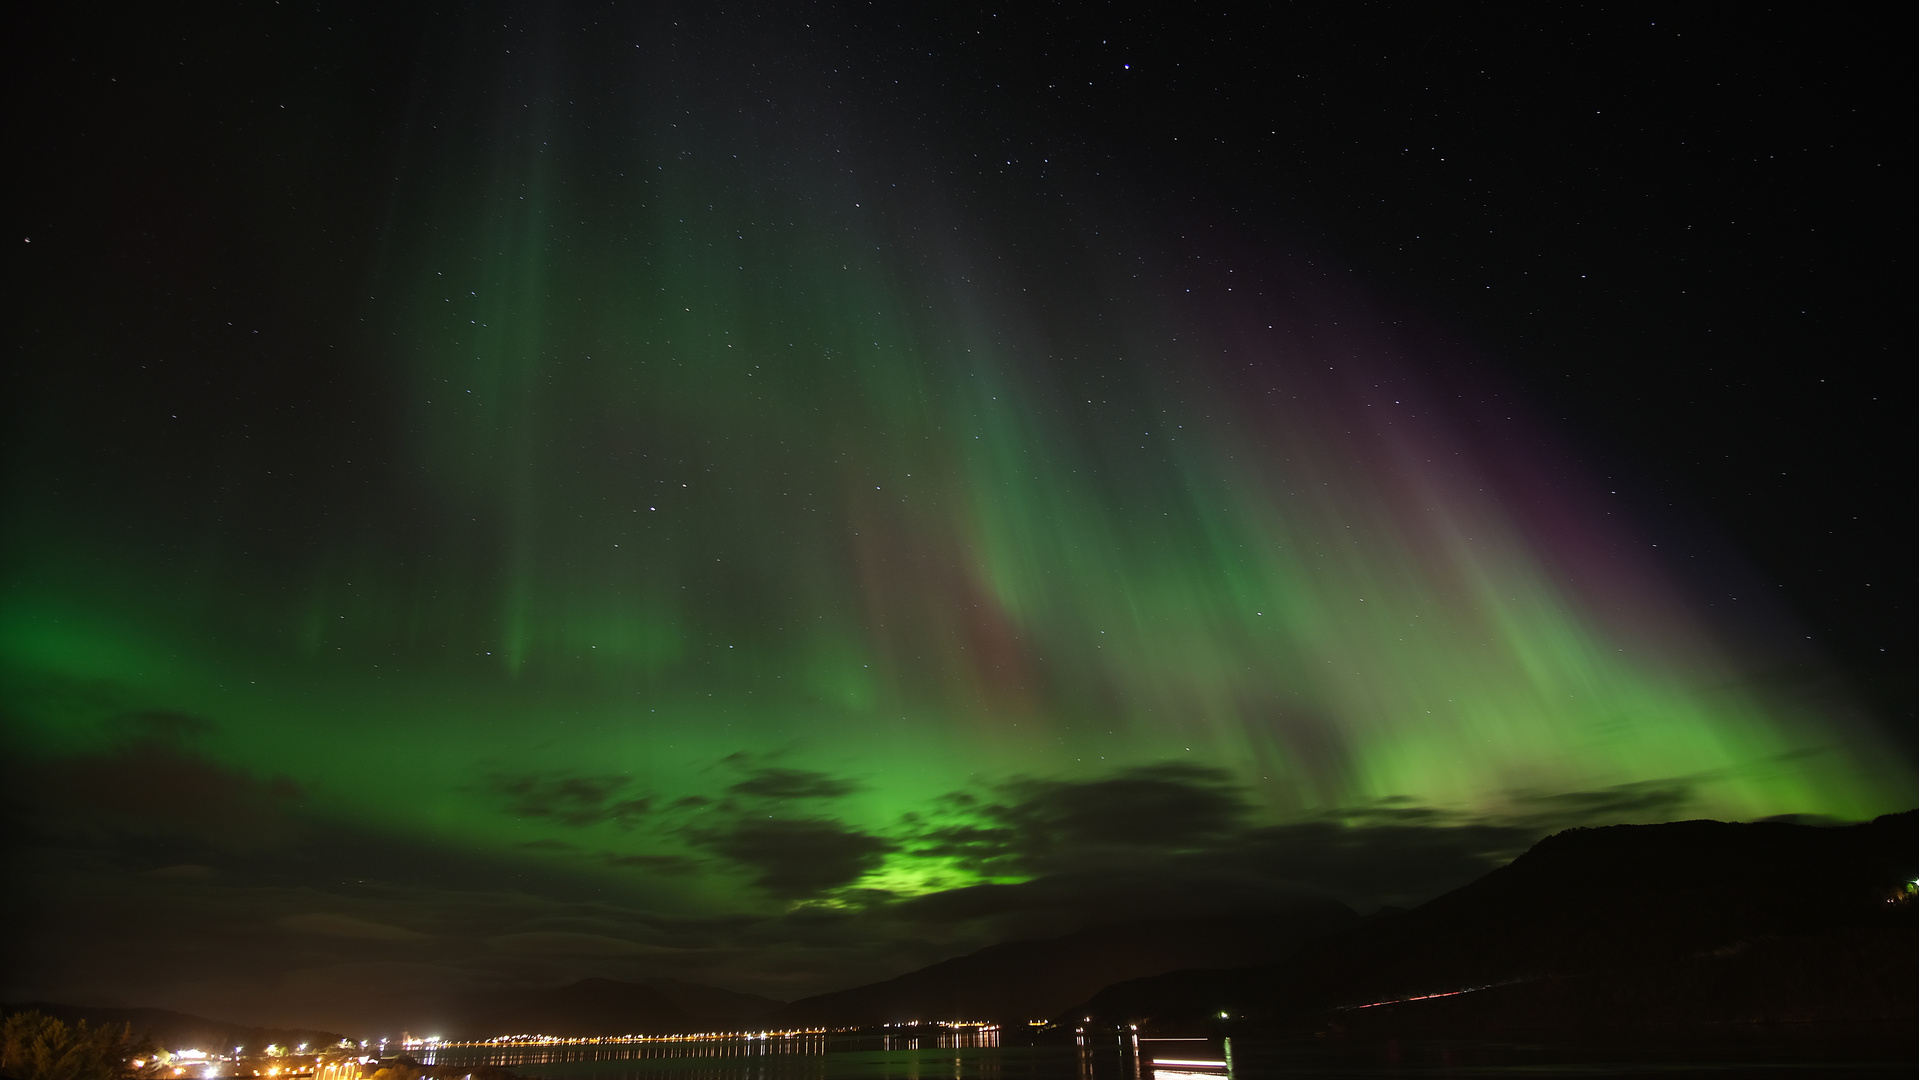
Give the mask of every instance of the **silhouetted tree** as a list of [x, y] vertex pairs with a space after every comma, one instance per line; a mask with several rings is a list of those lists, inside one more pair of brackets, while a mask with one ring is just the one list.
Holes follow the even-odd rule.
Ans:
[[34, 1009], [9, 1015], [0, 1026], [0, 1072], [15, 1080], [117, 1080], [135, 1071], [128, 1062], [136, 1055], [151, 1058], [151, 1048], [145, 1040], [135, 1043], [129, 1024], [117, 1030], [109, 1025], [89, 1026], [84, 1020], [71, 1025]]
[[409, 1056], [403, 1055], [393, 1059], [392, 1063], [377, 1070], [369, 1080], [421, 1080], [423, 1071], [415, 1060]]

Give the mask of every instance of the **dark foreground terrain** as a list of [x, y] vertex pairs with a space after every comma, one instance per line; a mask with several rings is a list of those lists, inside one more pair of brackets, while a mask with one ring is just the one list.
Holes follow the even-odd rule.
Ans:
[[776, 1018], [784, 1026], [845, 1026], [943, 1020], [993, 1020], [1017, 1027], [1071, 1008], [1101, 988], [1124, 979], [1186, 967], [1220, 967], [1281, 958], [1303, 943], [1358, 923], [1360, 918], [1344, 905], [1324, 900], [1300, 900], [1259, 914], [1197, 919], [1148, 921], [1092, 927], [1063, 937], [998, 944], [888, 980], [799, 1000], [782, 1008]]
[[[1061, 1036], [1079, 1029], [1353, 1039], [1558, 1037], [1701, 1038], [1760, 1029], [1903, 1043], [1919, 1019], [1919, 809], [1852, 826], [1702, 821], [1570, 830], [1545, 839], [1507, 866], [1416, 908], [1363, 919], [1331, 901], [1302, 901], [1258, 915], [1090, 928], [1062, 938], [996, 945], [894, 979], [790, 1003], [664, 979], [639, 984], [591, 978], [565, 987], [465, 995], [433, 1007], [414, 1028], [471, 1038], [526, 1031], [562, 1036], [860, 1026], [957, 1019], [999, 1021], [1012, 1033], [1049, 1014]], [[40, 1003], [38, 1009], [73, 1020], [126, 1023], [171, 1047], [329, 1043], [333, 1033], [247, 1028], [156, 1010], [89, 1009]]]
[[1572, 830], [1548, 838], [1506, 867], [1404, 914], [1378, 918], [1306, 945], [1277, 963], [1229, 969], [1189, 970], [1115, 984], [1060, 1018], [1063, 1024], [1254, 1024], [1278, 1030], [1437, 1035], [1549, 1029], [1673, 1029], [1755, 1024], [1856, 1025], [1893, 1030], [1919, 1022], [1919, 902], [1910, 883], [1919, 877], [1919, 810], [1856, 826], [1820, 827], [1780, 822], [1734, 824], [1707, 821]]
[[325, 1047], [337, 1043], [343, 1035], [314, 1029], [261, 1027], [230, 1023], [163, 1009], [91, 1007], [42, 1002], [0, 1004], [0, 1015], [36, 1011], [72, 1024], [82, 1021], [93, 1027], [130, 1028], [134, 1038], [150, 1037], [157, 1045], [172, 1049], [195, 1047], [217, 1052], [239, 1045], [260, 1049], [268, 1045]]

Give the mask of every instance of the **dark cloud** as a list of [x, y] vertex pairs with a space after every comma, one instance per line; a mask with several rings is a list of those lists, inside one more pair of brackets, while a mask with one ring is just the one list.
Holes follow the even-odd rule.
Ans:
[[109, 734], [121, 742], [150, 742], [177, 746], [207, 737], [219, 731], [217, 724], [203, 717], [178, 711], [150, 710], [122, 714], [107, 721], [105, 726]]
[[[116, 838], [163, 838], [171, 843], [152, 852], [160, 859], [181, 864], [213, 852], [240, 853], [284, 846], [297, 840], [303, 829], [296, 812], [305, 795], [300, 787], [285, 776], [264, 777], [229, 767], [169, 740], [138, 736], [102, 752], [14, 762], [7, 782], [11, 795], [35, 831], [104, 841]], [[146, 714], [128, 720], [125, 731], [153, 731], [147, 721], [158, 715], [176, 731], [188, 727], [192, 719], [172, 714]]]
[[[969, 885], [901, 900], [893, 907], [898, 918], [927, 923], [978, 921], [1001, 931], [1175, 915], [1202, 915], [1268, 907], [1302, 895], [1334, 897], [1365, 909], [1416, 902], [1469, 880], [1507, 860], [1544, 832], [1539, 820], [1488, 822], [1392, 798], [1320, 819], [1254, 826], [1243, 794], [1224, 772], [1170, 763], [1088, 780], [1022, 780], [1003, 785], [987, 799], [955, 794], [932, 819], [905, 822], [905, 851], [935, 863], [951, 860], [980, 873], [1028, 879], [1017, 883]], [[1553, 809], [1571, 815], [1588, 806], [1616, 805], [1629, 795], [1619, 794]]]
[[1089, 925], [1153, 919], [1206, 917], [1269, 910], [1317, 894], [1266, 875], [1150, 857], [1141, 863], [1043, 875], [1024, 882], [964, 886], [897, 900], [888, 916], [931, 932], [957, 926], [991, 940], [1045, 937], [1070, 932]]
[[487, 944], [502, 951], [543, 955], [571, 956], [616, 957], [641, 955], [660, 951], [659, 947], [600, 934], [557, 931], [534, 931], [498, 936], [488, 939]]
[[504, 800], [507, 811], [516, 815], [549, 819], [570, 826], [582, 827], [611, 822], [627, 828], [652, 810], [651, 796], [622, 797], [631, 783], [630, 778], [618, 776], [579, 776], [575, 775], [515, 776], [496, 774], [487, 778], [486, 789]]
[[330, 913], [311, 913], [284, 917], [276, 921], [280, 926], [303, 932], [338, 937], [386, 941], [407, 941], [420, 939], [426, 935], [398, 926]]
[[733, 794], [746, 797], [779, 800], [815, 799], [837, 799], [859, 790], [859, 784], [820, 772], [787, 768], [767, 767], [757, 769], [747, 778], [731, 786], [728, 790]]
[[1063, 867], [1042, 870], [1022, 882], [969, 885], [902, 899], [893, 905], [893, 917], [929, 926], [975, 922], [990, 936], [1063, 932], [1091, 923], [1229, 914], [1278, 907], [1306, 896], [1337, 899], [1363, 909], [1413, 904], [1471, 880], [1508, 860], [1537, 836], [1532, 831], [1508, 826], [1444, 824], [1416, 825], [1350, 825], [1337, 822], [1312, 822], [1285, 826], [1246, 829], [1218, 836], [1205, 846], [1181, 850], [1109, 849], [1101, 861], [1079, 856]]
[[1223, 770], [1173, 764], [1131, 769], [1111, 778], [1085, 782], [1027, 780], [1009, 784], [1005, 790], [1018, 801], [989, 809], [989, 814], [1022, 833], [1029, 843], [1051, 849], [1083, 845], [1176, 848], [1209, 842], [1233, 830], [1246, 812], [1246, 804]]
[[700, 861], [689, 857], [676, 855], [626, 854], [604, 853], [600, 858], [606, 865], [641, 869], [663, 874], [685, 874], [698, 869], [701, 865]]
[[1687, 777], [1624, 784], [1595, 790], [1560, 793], [1523, 793], [1516, 797], [1515, 815], [1550, 826], [1565, 827], [1593, 822], [1662, 821], [1677, 819], [1693, 801], [1699, 777]]
[[768, 819], [760, 820], [745, 819], [717, 827], [688, 830], [687, 836], [695, 843], [750, 870], [756, 884], [777, 898], [792, 899], [816, 896], [851, 883], [878, 866], [886, 855], [897, 848], [894, 842], [827, 819]]
[[1514, 796], [1498, 813], [1471, 813], [1422, 805], [1409, 798], [1387, 798], [1278, 824], [1256, 823], [1240, 792], [1220, 773], [1170, 764], [1086, 780], [1026, 780], [1003, 785], [984, 798], [961, 794], [944, 799], [937, 812], [902, 823], [903, 849], [935, 866], [950, 859], [972, 869], [1026, 880], [965, 885], [908, 897], [872, 898], [870, 915], [938, 932], [976, 933], [982, 938], [1003, 939], [1063, 932], [1093, 923], [1274, 909], [1306, 895], [1336, 899], [1362, 910], [1416, 905], [1502, 866], [1545, 835], [1574, 826], [1679, 818], [1691, 806], [1701, 777], [1684, 777], [1577, 792]]
[[[1393, 798], [1284, 824], [1256, 814], [1225, 774], [1172, 763], [1081, 779], [1029, 778], [945, 798], [881, 831], [818, 814], [764, 816], [770, 798], [836, 790], [832, 777], [735, 762], [726, 782], [763, 781], [748, 791], [640, 818], [631, 805], [646, 801], [622, 776], [510, 776], [483, 789], [529, 818], [569, 825], [633, 821], [636, 852], [611, 851], [578, 835], [466, 852], [358, 831], [316, 815], [293, 787], [228, 769], [150, 733], [168, 725], [141, 721], [115, 749], [89, 757], [0, 763], [35, 830], [9, 867], [19, 886], [0, 903], [34, 933], [9, 940], [0, 963], [0, 997], [103, 1000], [125, 992], [127, 955], [166, 975], [141, 992], [141, 1003], [254, 1021], [297, 1022], [379, 1034], [408, 1017], [431, 1018], [430, 1002], [479, 987], [555, 986], [587, 976], [629, 979], [671, 977], [790, 997], [876, 980], [999, 941], [1051, 936], [1099, 923], [1279, 910], [1303, 896], [1328, 896], [1367, 910], [1386, 904], [1409, 906], [1473, 879], [1557, 828], [1686, 809], [1695, 779], [1514, 799], [1503, 817], [1473, 816]], [[223, 794], [207, 806], [147, 823], [135, 818], [166, 790], [140, 787], [143, 801], [52, 790], [41, 776], [97, 784], [159, 763], [159, 775], [201, 778]], [[707, 916], [686, 900], [713, 869], [743, 871], [773, 903]], [[890, 856], [931, 890], [911, 897], [860, 885]], [[239, 844], [218, 814], [266, 818], [274, 843]], [[978, 885], [983, 870], [1011, 880]]]
[[910, 850], [925, 856], [952, 859], [986, 873], [1043, 872], [1063, 864], [1105, 860], [1111, 853], [1200, 849], [1217, 845], [1240, 828], [1248, 808], [1241, 792], [1221, 770], [1171, 763], [1129, 769], [1110, 777], [1082, 781], [1022, 779], [1001, 786], [996, 801], [982, 802], [964, 795], [948, 799], [951, 809], [970, 820], [915, 829]]

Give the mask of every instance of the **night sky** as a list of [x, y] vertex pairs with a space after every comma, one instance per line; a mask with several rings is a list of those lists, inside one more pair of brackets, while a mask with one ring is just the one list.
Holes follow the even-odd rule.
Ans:
[[1907, 200], [1891, 45], [1874, 29], [1746, 8], [1736, 24], [1663, 8], [1174, 7], [1143, 21], [1120, 6], [451, 4], [442, 10], [284, 2], [142, 11], [68, 4], [10, 36], [11, 248], [0, 613], [8, 920], [0, 998], [143, 1005], [381, 1035], [448, 991], [665, 975], [787, 998], [885, 977], [993, 942], [1109, 921], [1239, 911], [1310, 892], [1368, 910], [1430, 898], [1568, 825], [1789, 815], [1852, 821], [1919, 805], [1906, 447]]

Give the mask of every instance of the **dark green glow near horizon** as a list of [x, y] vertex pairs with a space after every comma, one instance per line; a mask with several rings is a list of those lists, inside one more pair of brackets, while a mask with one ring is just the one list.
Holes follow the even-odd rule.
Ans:
[[[497, 155], [410, 173], [364, 315], [391, 368], [377, 390], [413, 518], [329, 520], [329, 541], [269, 564], [208, 556], [186, 572], [153, 556], [145, 534], [10, 495], [11, 566], [0, 618], [0, 656], [21, 738], [51, 755], [99, 746], [112, 716], [145, 710], [192, 714], [218, 727], [206, 750], [230, 766], [295, 779], [318, 812], [393, 834], [488, 851], [559, 837], [593, 852], [687, 856], [700, 816], [751, 768], [810, 769], [851, 787], [789, 794], [770, 819], [825, 819], [903, 841], [857, 885], [909, 893], [967, 883], [983, 871], [912, 852], [914, 829], [967, 816], [948, 796], [1024, 777], [1092, 777], [1169, 761], [1227, 770], [1271, 821], [1393, 804], [1496, 817], [1555, 795], [1677, 780], [1693, 786], [1689, 813], [1740, 818], [1795, 812], [1855, 818], [1908, 805], [1914, 784], [1842, 705], [1812, 705], [1772, 691], [1543, 436], [1516, 421], [1497, 438], [1395, 341], [1349, 297], [1285, 285], [1244, 253], [1104, 232], [1097, 219], [1071, 223], [1081, 248], [1045, 261], [938, 196], [863, 187], [830, 141], [772, 164], [711, 133], [615, 149], [587, 145], [551, 102], [507, 120]], [[513, 812], [502, 784], [616, 776], [647, 811], [578, 825]], [[588, 868], [694, 904], [763, 902], [722, 859], [667, 881], [631, 865]], [[1159, 248], [1203, 255], [1205, 274], [1139, 255]]]

